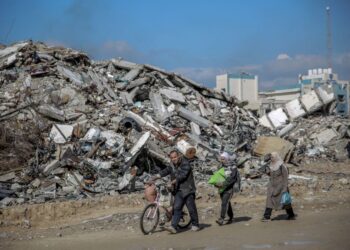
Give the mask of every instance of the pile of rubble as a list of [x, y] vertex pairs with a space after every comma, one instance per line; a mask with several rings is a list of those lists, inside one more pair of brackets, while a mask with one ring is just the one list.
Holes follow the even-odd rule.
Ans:
[[236, 99], [204, 87], [182, 76], [168, 72], [150, 65], [140, 65], [119, 59], [97, 62], [90, 60], [86, 54], [66, 48], [49, 47], [42, 43], [34, 43], [30, 41], [18, 43], [0, 50], [0, 138], [1, 156], [0, 197], [2, 205], [27, 202], [38, 203], [53, 199], [74, 199], [101, 194], [138, 190], [143, 188], [143, 180], [169, 163], [167, 155], [175, 147], [192, 161], [197, 180], [206, 179], [218, 166], [217, 155], [220, 150], [249, 152], [258, 135], [272, 132], [262, 127], [260, 132], [257, 119], [248, 111], [242, 108]]
[[[334, 117], [316, 117], [312, 119], [300, 118], [298, 124], [284, 133], [259, 125], [259, 120], [250, 112], [244, 109], [241, 103], [234, 98], [207, 88], [177, 74], [167, 72], [154, 66], [137, 64], [120, 59], [94, 62], [85, 54], [68, 48], [48, 47], [45, 43], [19, 42], [0, 50], [0, 206], [26, 203], [40, 203], [51, 200], [77, 199], [106, 194], [114, 194], [142, 190], [144, 181], [169, 163], [167, 155], [174, 147], [191, 160], [197, 181], [205, 181], [218, 167], [218, 153], [224, 150], [238, 155], [238, 164], [245, 176], [243, 186], [266, 185], [267, 178], [250, 180], [260, 176], [260, 157], [268, 152], [277, 151], [288, 161], [297, 161], [306, 156], [327, 155], [331, 147], [325, 146], [340, 138], [349, 139], [349, 122], [334, 123]], [[320, 128], [331, 123], [337, 136], [329, 140], [330, 129], [319, 136]]]
[[312, 116], [314, 117], [301, 118], [293, 124], [293, 128], [290, 128], [284, 139], [286, 139], [293, 142], [296, 147], [294, 152], [293, 161], [297, 163], [306, 157], [312, 159], [328, 159], [332, 161], [342, 161], [350, 157], [350, 121], [349, 119], [332, 116]]
[[301, 158], [308, 157], [312, 158], [317, 157], [327, 158], [331, 160], [344, 160], [350, 156], [350, 124], [347, 101], [349, 98], [349, 83], [338, 83], [334, 81], [314, 84], [314, 88], [300, 96], [286, 103], [284, 106], [271, 111], [259, 119], [259, 123], [264, 126], [274, 130], [278, 136], [285, 138], [293, 143], [296, 147], [294, 154], [293, 161], [298, 162]]

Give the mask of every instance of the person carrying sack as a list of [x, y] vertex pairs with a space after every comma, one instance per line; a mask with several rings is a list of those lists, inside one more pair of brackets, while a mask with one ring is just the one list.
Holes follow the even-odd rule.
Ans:
[[240, 190], [240, 177], [239, 172], [236, 166], [236, 157], [227, 153], [228, 152], [224, 152], [220, 154], [220, 161], [222, 164], [223, 169], [224, 167], [225, 178], [223, 182], [219, 182], [214, 184], [219, 190], [221, 201], [221, 207], [220, 218], [217, 219], [216, 222], [220, 226], [224, 224], [226, 215], [228, 215], [228, 220], [226, 224], [232, 223], [234, 216], [232, 206], [230, 201], [233, 195], [234, 191], [234, 186], [238, 185], [237, 189]]
[[291, 200], [288, 187], [288, 170], [285, 165], [283, 161], [277, 152], [272, 152], [271, 154], [267, 154], [264, 160], [268, 165], [265, 169], [265, 173], [270, 176], [267, 192], [266, 205], [265, 211], [263, 217], [261, 221], [265, 222], [270, 220], [273, 209], [278, 210], [285, 209], [288, 216], [287, 219], [291, 220], [295, 219], [295, 215], [292, 207]]

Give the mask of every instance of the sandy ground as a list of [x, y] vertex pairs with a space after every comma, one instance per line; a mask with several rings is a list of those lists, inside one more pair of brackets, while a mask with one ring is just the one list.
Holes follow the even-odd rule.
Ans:
[[[340, 184], [341, 177], [350, 180], [350, 162], [342, 163], [319, 162], [293, 169], [293, 174], [313, 177], [317, 176], [317, 181], [307, 182], [295, 182], [291, 187], [294, 209], [298, 216], [295, 221], [286, 221], [283, 211], [273, 212], [275, 220], [266, 223], [260, 221], [264, 206], [264, 198], [263, 192], [247, 192], [235, 196], [232, 200], [236, 219], [235, 223], [219, 227], [215, 222], [219, 209], [218, 199], [207, 190], [201, 190], [202, 198], [197, 200], [202, 230], [198, 232], [182, 231], [175, 235], [171, 235], [159, 228], [151, 235], [143, 235], [139, 228], [139, 218], [143, 205], [141, 195], [123, 196], [117, 197], [119, 204], [121, 199], [125, 201], [123, 206], [113, 206], [113, 202], [108, 199], [100, 204], [93, 201], [89, 207], [80, 205], [77, 213], [61, 213], [63, 216], [51, 220], [44, 216], [40, 219], [33, 217], [32, 225], [2, 223], [0, 227], [0, 249], [83, 249], [87, 250], [92, 249], [350, 249], [350, 184]], [[62, 211], [73, 205], [67, 202], [65, 205], [59, 204]]]
[[350, 202], [339, 204], [320, 210], [314, 210], [310, 207], [302, 212], [299, 211], [297, 220], [293, 221], [284, 220], [281, 216], [275, 216], [276, 220], [269, 222], [260, 222], [254, 214], [247, 214], [241, 211], [236, 215], [236, 222], [232, 224], [223, 226], [219, 226], [211, 219], [202, 222], [203, 229], [199, 232], [183, 231], [175, 235], [169, 235], [167, 232], [158, 230], [151, 235], [144, 236], [139, 230], [132, 232], [128, 230], [102, 230], [87, 233], [77, 232], [72, 235], [64, 235], [61, 237], [54, 236], [40, 239], [16, 241], [2, 243], [2, 249], [31, 249], [35, 250], [46, 249], [83, 249], [87, 250], [102, 249], [350, 249], [350, 241], [349, 237], [350, 223]]

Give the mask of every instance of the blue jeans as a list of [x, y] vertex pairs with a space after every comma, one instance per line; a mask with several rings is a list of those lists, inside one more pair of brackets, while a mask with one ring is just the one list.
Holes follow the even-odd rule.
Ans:
[[182, 193], [183, 192], [179, 191], [175, 194], [174, 201], [174, 212], [171, 225], [175, 228], [177, 228], [177, 226], [180, 221], [182, 214], [182, 210], [185, 204], [186, 204], [188, 210], [190, 215], [192, 226], [199, 226], [199, 223], [197, 210], [195, 202], [195, 194], [190, 194], [185, 197], [183, 197]]

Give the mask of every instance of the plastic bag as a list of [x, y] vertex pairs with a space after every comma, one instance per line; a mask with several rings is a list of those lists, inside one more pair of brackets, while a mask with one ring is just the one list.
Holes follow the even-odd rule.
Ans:
[[289, 193], [290, 192], [284, 192], [282, 195], [281, 200], [281, 204], [284, 205], [288, 205], [292, 203], [292, 199]]
[[[212, 175], [208, 182], [208, 184], [215, 185], [219, 183], [223, 183], [224, 182], [226, 178], [225, 173], [225, 168], [221, 168]], [[224, 189], [225, 188], [220, 188], [219, 190], [220, 194]]]

